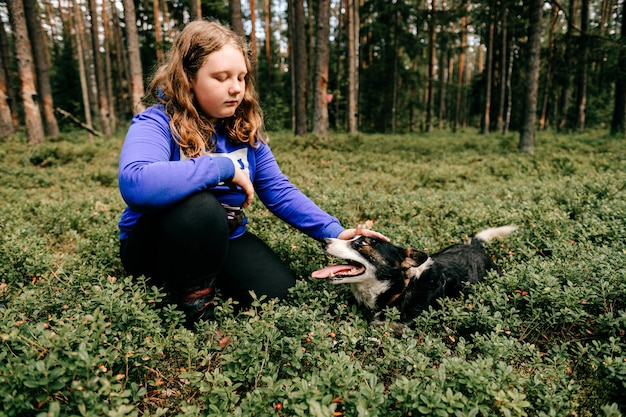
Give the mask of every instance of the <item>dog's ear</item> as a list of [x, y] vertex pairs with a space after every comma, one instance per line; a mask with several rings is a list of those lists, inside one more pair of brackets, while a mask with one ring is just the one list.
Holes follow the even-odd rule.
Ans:
[[410, 248], [406, 248], [405, 251], [405, 258], [401, 266], [406, 269], [419, 266], [428, 260], [428, 255], [421, 251]]

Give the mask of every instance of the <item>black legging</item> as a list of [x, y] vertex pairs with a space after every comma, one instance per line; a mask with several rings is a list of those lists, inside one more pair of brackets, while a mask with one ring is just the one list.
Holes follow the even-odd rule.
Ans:
[[222, 290], [225, 296], [238, 300], [243, 307], [251, 301], [249, 290], [254, 291], [257, 296], [265, 295], [269, 298], [285, 298], [288, 289], [296, 284], [294, 275], [274, 252], [258, 237], [248, 232], [236, 239], [229, 240], [226, 211], [211, 192], [203, 190], [162, 212], [143, 215], [130, 232], [127, 239], [121, 242], [120, 252], [122, 264], [128, 273], [135, 276], [144, 275], [151, 278], [158, 284], [164, 284], [176, 299], [197, 288], [201, 288], [205, 282], [216, 279], [216, 286]]

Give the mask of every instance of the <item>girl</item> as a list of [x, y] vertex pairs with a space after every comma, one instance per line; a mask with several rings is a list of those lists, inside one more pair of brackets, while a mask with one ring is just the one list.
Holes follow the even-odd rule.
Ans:
[[243, 306], [250, 302], [249, 291], [272, 298], [282, 298], [295, 283], [294, 275], [271, 249], [256, 236], [246, 230], [247, 218], [243, 212], [256, 195], [273, 214], [315, 239], [334, 237], [349, 239], [361, 234], [385, 238], [377, 232], [360, 229], [344, 229], [337, 219], [320, 209], [283, 175], [266, 141], [262, 136], [263, 118], [253, 85], [247, 44], [231, 30], [217, 22], [193, 21], [184, 28], [169, 52], [167, 62], [156, 71], [145, 99], [154, 105], [133, 118], [120, 154], [119, 181], [121, 195], [127, 204], [120, 221], [121, 261], [130, 275], [144, 275], [165, 286], [187, 317], [187, 325], [212, 316], [212, 303], [216, 286]]

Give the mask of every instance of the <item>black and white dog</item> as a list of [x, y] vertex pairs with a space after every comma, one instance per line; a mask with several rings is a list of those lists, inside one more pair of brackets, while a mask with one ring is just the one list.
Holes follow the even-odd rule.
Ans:
[[445, 297], [456, 297], [465, 290], [468, 285], [481, 281], [490, 270], [500, 271], [481, 245], [494, 239], [504, 237], [516, 230], [516, 225], [485, 229], [478, 233], [464, 244], [456, 244], [431, 255], [415, 249], [399, 247], [380, 239], [370, 237], [358, 236], [350, 240], [324, 239], [323, 248], [327, 254], [347, 261], [346, 265], [331, 266], [312, 273], [312, 278], [324, 278], [334, 284], [350, 284], [352, 292], [358, 302], [366, 306], [374, 315], [374, 321], [382, 321], [384, 307], [396, 307], [400, 314], [400, 322], [409, 323], [422, 312], [431, 306], [436, 307], [436, 300]]

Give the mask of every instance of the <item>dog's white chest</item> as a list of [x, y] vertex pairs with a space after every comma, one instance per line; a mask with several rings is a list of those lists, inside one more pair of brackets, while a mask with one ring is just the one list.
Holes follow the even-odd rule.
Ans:
[[357, 301], [372, 309], [376, 308], [376, 301], [379, 295], [390, 289], [390, 284], [387, 282], [375, 280], [369, 280], [356, 284], [351, 284], [351, 290]]

